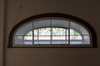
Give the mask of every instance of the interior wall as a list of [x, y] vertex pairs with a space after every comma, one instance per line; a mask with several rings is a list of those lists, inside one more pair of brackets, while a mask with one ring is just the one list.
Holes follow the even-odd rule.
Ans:
[[[6, 17], [5, 19], [6, 21], [4, 25], [5, 29], [5, 34], [4, 38], [5, 42], [4, 44], [6, 45], [5, 48], [5, 66], [66, 66], [64, 65], [71, 66], [99, 66], [100, 64], [100, 44], [99, 38], [100, 40], [99, 20], [100, 22], [100, 0], [90, 0], [92, 1], [86, 0], [5, 0], [6, 2], [6, 7], [5, 5], [6, 11], [5, 10]], [[97, 34], [98, 48], [7, 48], [8, 42], [8, 40], [9, 34], [14, 25], [21, 21], [22, 20], [28, 17], [33, 16], [38, 14], [42, 14], [45, 13], [62, 13], [72, 15], [80, 18], [86, 21], [91, 25], [92, 25], [95, 30]]]
[[3, 64], [3, 31], [4, 19], [4, 0], [0, 0], [0, 66], [4, 65]]

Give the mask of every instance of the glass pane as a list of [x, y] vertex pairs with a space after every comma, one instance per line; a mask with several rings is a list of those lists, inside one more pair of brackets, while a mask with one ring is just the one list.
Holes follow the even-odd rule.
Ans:
[[65, 36], [52, 36], [52, 40], [65, 40]]
[[72, 29], [78, 32], [82, 35], [89, 35], [88, 31], [82, 26], [76, 23], [72, 22], [70, 22], [70, 29]]
[[68, 28], [69, 26], [69, 21], [63, 20], [52, 20], [52, 26], [59, 26]]
[[34, 40], [34, 44], [50, 44], [50, 41], [46, 40]]
[[34, 22], [34, 28], [38, 28], [43, 27], [50, 26], [50, 20], [42, 20]]
[[28, 31], [30, 32], [26, 33], [26, 35], [33, 35], [33, 31]]
[[25, 35], [30, 31], [32, 30], [32, 23], [29, 23], [29, 24], [22, 26], [16, 33], [16, 35]]
[[39, 39], [40, 40], [50, 40], [50, 36], [42, 36], [44, 35], [41, 36], [40, 34]]
[[[70, 40], [70, 44], [90, 44], [90, 37], [88, 36], [80, 36], [82, 37], [78, 36], [69, 36], [71, 37]], [[83, 38], [83, 39], [82, 40], [82, 38]]]
[[[32, 40], [31, 40], [27, 39], [29, 40], [25, 39], [24, 41], [23, 37], [25, 36], [15, 36], [15, 44], [21, 44], [30, 45], [34, 44], [32, 42]], [[28, 35], [28, 37], [29, 37], [29, 36]], [[31, 36], [30, 35], [30, 37], [31, 37]]]
[[80, 35], [79, 32], [76, 31], [72, 29], [70, 29], [70, 35]]
[[44, 40], [41, 41], [40, 39], [39, 44], [50, 44], [50, 41]]
[[34, 40], [38, 40], [39, 37], [36, 35], [34, 35]]
[[52, 40], [52, 44], [68, 44], [68, 41], [66, 40], [67, 41], [63, 40]]
[[39, 44], [39, 41], [38, 40], [34, 40], [34, 44]]
[[32, 45], [34, 43], [31, 41], [24, 41], [24, 44], [27, 45]]
[[40, 29], [39, 30], [39, 35], [50, 35], [51, 31], [51, 29], [49, 28], [42, 28]]
[[70, 40], [82, 40], [82, 36], [79, 35], [75, 36], [77, 35], [73, 36], [70, 35]]
[[24, 38], [24, 40], [33, 40], [33, 36], [27, 36], [27, 34]]
[[53, 32], [52, 31], [52, 35], [65, 35], [65, 29], [63, 28], [52, 28]]
[[82, 44], [90, 44], [90, 36], [83, 36]]
[[24, 44], [22, 38], [24, 37], [22, 36], [15, 36], [15, 44]]
[[67, 31], [65, 31], [67, 36], [68, 34], [69, 36], [69, 31], [68, 33], [69, 29], [65, 29]]
[[34, 35], [38, 35], [38, 33], [39, 29], [35, 29], [34, 31]]
[[82, 40], [70, 40], [70, 44], [82, 44]]

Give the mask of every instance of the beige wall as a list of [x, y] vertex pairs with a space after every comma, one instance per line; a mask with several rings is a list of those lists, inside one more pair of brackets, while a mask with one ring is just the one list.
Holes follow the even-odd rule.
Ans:
[[3, 64], [3, 31], [4, 19], [4, 0], [0, 0], [0, 66], [4, 65]]
[[[5, 6], [6, 9], [5, 14], [6, 18], [4, 19], [6, 20], [4, 25], [5, 29], [4, 31], [5, 36], [4, 37], [5, 41], [4, 44], [6, 45], [5, 48], [5, 66], [100, 66], [100, 41], [99, 42], [100, 36], [100, 30], [99, 26], [100, 22], [100, 0], [4, 0], [6, 1]], [[95, 30], [97, 34], [98, 42], [98, 46], [99, 48], [6, 48], [6, 47], [8, 44], [8, 37], [10, 32], [14, 25], [15, 24], [24, 19], [31, 16], [39, 14], [43, 14], [44, 13], [60, 13], [69, 14], [80, 18], [86, 21], [91, 25], [92, 25]], [[23, 7], [19, 9], [19, 5]], [[19, 10], [19, 13], [18, 11]]]

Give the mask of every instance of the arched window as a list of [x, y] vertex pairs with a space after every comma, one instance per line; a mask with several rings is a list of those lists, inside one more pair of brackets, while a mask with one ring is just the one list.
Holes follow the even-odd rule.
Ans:
[[[50, 13], [48, 14], [43, 14], [30, 17], [18, 23], [12, 30], [9, 37], [9, 47], [97, 47], [96, 42], [97, 42], [96, 39], [96, 35], [94, 29], [86, 22], [80, 19], [69, 15], [54, 13]], [[95, 41], [95, 45], [94, 43]]]

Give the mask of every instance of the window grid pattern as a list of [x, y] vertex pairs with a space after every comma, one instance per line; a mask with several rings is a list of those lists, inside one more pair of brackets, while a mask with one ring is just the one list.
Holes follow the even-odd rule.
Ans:
[[[68, 35], [67, 34], [65, 35], [65, 31], [64, 31], [65, 29], [62, 28], [40, 28], [40, 29], [36, 29], [34, 30], [34, 41], [37, 41], [38, 44], [42, 44], [43, 43], [44, 44], [42, 41], [43, 41], [45, 42], [46, 40], [47, 44], [68, 44], [68, 38], [67, 37]], [[37, 31], [38, 34], [35, 34], [36, 33], [36, 30], [39, 30]], [[55, 29], [57, 29], [57, 31]], [[43, 32], [41, 33], [41, 31]], [[59, 32], [60, 29], [60, 32]], [[46, 32], [46, 31], [48, 31]], [[60, 41], [60, 40], [62, 40]], [[41, 42], [39, 43], [39, 42]], [[61, 31], [62, 31], [62, 32]], [[39, 32], [39, 33], [38, 32]], [[56, 32], [57, 32], [57, 33]], [[66, 32], [67, 33], [67, 32]], [[38, 38], [38, 39], [37, 39]], [[35, 44], [35, 43], [34, 43]]]
[[[32, 23], [33, 30], [27, 33], [25, 34], [27, 35], [17, 35], [15, 36], [15, 40], [16, 40], [16, 37], [20, 37], [18, 38], [22, 37], [23, 41], [19, 43], [18, 43], [16, 44], [24, 44], [28, 45], [41, 44], [82, 44], [82, 35], [80, 35], [77, 31], [70, 29], [70, 21], [69, 23], [69, 27], [65, 29], [63, 28], [58, 27], [60, 26], [52, 26], [52, 20], [50, 20], [50, 24], [49, 29], [48, 27], [36, 29], [35, 27], [34, 29], [34, 22], [32, 22], [33, 24]], [[48, 29], [48, 30], [49, 31], [45, 32], [45, 34], [41, 31], [45, 30]], [[64, 31], [66, 33], [61, 33], [61, 31]], [[83, 35], [88, 37], [90, 36], [88, 35]], [[17, 43], [15, 42], [15, 44]]]

